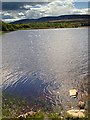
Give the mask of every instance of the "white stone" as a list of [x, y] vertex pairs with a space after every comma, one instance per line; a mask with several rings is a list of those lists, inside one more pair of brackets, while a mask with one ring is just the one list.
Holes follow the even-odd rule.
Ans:
[[18, 116], [18, 118], [25, 118], [29, 116], [32, 116], [36, 114], [36, 112], [31, 111], [29, 112], [28, 112], [24, 114]]
[[72, 90], [69, 90], [70, 97], [77, 97], [78, 93], [79, 92], [75, 89], [70, 89]]
[[84, 112], [80, 110], [76, 110], [72, 109], [74, 110], [69, 110], [68, 109], [67, 114], [73, 117], [74, 118], [84, 118], [85, 116], [85, 110]]
[[24, 115], [20, 115], [16, 118], [24, 118]]

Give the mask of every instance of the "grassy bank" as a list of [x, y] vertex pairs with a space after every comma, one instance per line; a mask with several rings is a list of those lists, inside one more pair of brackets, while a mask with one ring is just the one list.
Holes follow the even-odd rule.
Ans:
[[[42, 99], [39, 104], [41, 103], [44, 105], [38, 106], [39, 105], [35, 103], [37, 102], [35, 102], [31, 103], [33, 102], [28, 103], [27, 100], [19, 97], [11, 96], [13, 97], [8, 96], [8, 97], [5, 95], [3, 95], [2, 98], [2, 115], [3, 113], [2, 118], [3, 116], [2, 120], [90, 120], [90, 118], [87, 117], [87, 116], [83, 118], [74, 118], [70, 116], [69, 116], [64, 112], [62, 115], [61, 110], [57, 112], [53, 111], [51, 107], [52, 106], [47, 105], [49, 104], [44, 101], [42, 103]], [[18, 116], [26, 113], [32, 110], [32, 108], [33, 106], [34, 108], [33, 111], [37, 113], [36, 114], [28, 116], [27, 118], [17, 118]], [[51, 110], [49, 109], [48, 111], [48, 108], [51, 108]], [[34, 105], [36, 106], [38, 107], [35, 107], [34, 106]]]
[[43, 29], [58, 28], [73, 28], [80, 27], [89, 26], [89, 25], [88, 21], [65, 21], [57, 22], [53, 21], [55, 22], [33, 22], [25, 24], [10, 24], [3, 22], [2, 23], [2, 31], [6, 32], [18, 30], [33, 29]]
[[20, 115], [28, 112], [32, 110], [35, 111], [36, 111], [40, 110], [45, 112], [48, 111], [46, 112], [50, 111], [48, 112], [53, 112], [53, 110], [50, 103], [42, 98], [38, 97], [40, 98], [36, 98], [34, 99], [28, 100], [25, 98], [23, 98], [19, 96], [14, 95], [13, 97], [13, 95], [9, 95], [8, 93], [8, 95], [5, 93], [3, 93], [2, 98], [2, 117], [5, 118], [9, 117], [14, 118]]
[[43, 112], [40, 112], [35, 115], [31, 117], [23, 118], [3, 118], [0, 120], [90, 120], [90, 118], [86, 117], [82, 118], [77, 118], [67, 117], [65, 116], [63, 117], [57, 113], [52, 113], [48, 114]]

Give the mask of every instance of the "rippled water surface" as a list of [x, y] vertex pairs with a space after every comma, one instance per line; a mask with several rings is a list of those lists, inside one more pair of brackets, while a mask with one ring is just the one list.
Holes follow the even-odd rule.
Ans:
[[3, 75], [3, 91], [5, 91], [8, 93], [17, 95], [25, 97], [29, 99], [39, 97], [45, 97], [45, 99], [49, 99], [51, 101], [52, 105], [55, 104], [59, 106], [61, 102], [66, 108], [70, 107], [72, 103], [71, 103], [68, 91], [72, 88], [76, 88], [77, 89], [81, 92], [81, 90], [85, 90], [86, 77], [87, 73], [88, 51], [88, 29], [86, 28], [70, 28], [72, 29], [66, 28], [68, 29], [60, 29], [38, 30], [22, 30], [8, 33], [3, 35], [2, 38], [2, 47]]

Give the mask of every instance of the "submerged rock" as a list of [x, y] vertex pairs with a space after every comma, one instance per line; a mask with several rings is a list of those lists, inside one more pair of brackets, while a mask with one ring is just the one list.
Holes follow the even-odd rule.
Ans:
[[76, 98], [78, 94], [78, 91], [75, 89], [70, 89], [69, 91], [70, 97], [72, 97]]
[[24, 114], [18, 116], [17, 118], [27, 118], [27, 117], [35, 115], [37, 112], [31, 111], [29, 112], [28, 112]]
[[26, 117], [23, 113], [22, 115], [20, 115], [16, 118], [26, 118]]
[[85, 116], [85, 110], [77, 110], [71, 109], [73, 110], [68, 110], [67, 113], [67, 115], [71, 116], [69, 117], [78, 118], [84, 118]]
[[80, 109], [84, 109], [85, 107], [85, 102], [83, 101], [79, 101], [79, 105], [78, 105]]

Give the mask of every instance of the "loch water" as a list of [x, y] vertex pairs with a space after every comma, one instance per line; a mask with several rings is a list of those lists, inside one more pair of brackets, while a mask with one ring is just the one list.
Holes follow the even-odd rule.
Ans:
[[41, 97], [45, 99], [47, 99], [51, 102], [52, 106], [55, 105], [59, 106], [62, 102], [63, 108], [67, 109], [72, 106], [75, 106], [75, 102], [77, 103], [80, 98], [81, 100], [80, 95], [79, 95], [78, 99], [71, 103], [71, 99], [69, 95], [69, 89], [75, 88], [78, 89], [79, 93], [83, 92], [87, 92], [86, 83], [87, 83], [88, 63], [88, 28], [64, 28], [60, 29], [49, 29], [27, 30], [20, 30], [8, 33], [2, 35], [2, 67], [3, 77], [2, 82], [3, 88], [1, 89], [7, 93], [7, 94], [16, 95], [24, 97], [26, 97], [28, 100], [36, 98], [36, 99]]

